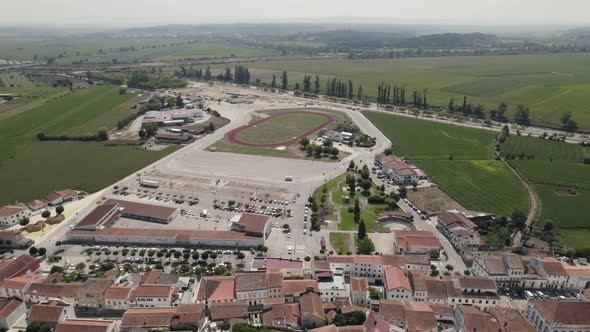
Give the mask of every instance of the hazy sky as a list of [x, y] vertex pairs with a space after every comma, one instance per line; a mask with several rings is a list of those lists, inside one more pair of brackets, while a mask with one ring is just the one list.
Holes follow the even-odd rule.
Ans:
[[147, 24], [212, 22], [212, 18], [221, 17], [229, 18], [235, 21], [253, 21], [272, 20], [281, 18], [292, 19], [337, 17], [393, 18], [392, 23], [444, 23], [467, 24], [510, 24], [527, 23], [552, 25], [557, 24], [590, 24], [590, 0], [400, 0], [151, 0], [1, 0], [0, 11], [0, 24], [31, 23], [103, 23], [120, 24], [128, 22]]

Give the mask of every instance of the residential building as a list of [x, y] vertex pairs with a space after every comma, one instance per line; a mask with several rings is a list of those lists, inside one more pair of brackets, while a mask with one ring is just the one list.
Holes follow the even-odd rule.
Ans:
[[209, 312], [209, 317], [211, 322], [215, 324], [216, 327], [224, 330], [228, 330], [233, 325], [239, 323], [245, 323], [249, 322], [248, 306], [248, 302], [233, 302], [229, 303], [214, 303], [208, 306]]
[[55, 332], [82, 332], [80, 331], [89, 332], [118, 332], [119, 328], [118, 323], [114, 321], [104, 320], [91, 320], [73, 319], [69, 319], [60, 322], [56, 325]]
[[120, 327], [121, 331], [132, 332], [144, 332], [162, 329], [168, 329], [172, 327], [177, 327], [183, 324], [187, 324], [192, 325], [196, 328], [202, 326], [204, 305], [200, 304], [184, 304], [177, 307], [149, 308], [132, 308], [126, 311], [123, 315]]
[[565, 287], [566, 289], [571, 290], [578, 291], [590, 288], [590, 266], [573, 266], [565, 265], [564, 268], [568, 276], [568, 280]]
[[283, 280], [283, 292], [284, 298], [286, 303], [296, 303], [299, 301], [300, 295], [306, 292], [310, 288], [319, 294], [320, 290], [317, 280], [309, 279], [304, 279], [300, 280]]
[[439, 240], [433, 232], [429, 231], [396, 230], [393, 231], [394, 239], [394, 251], [399, 254], [403, 254], [407, 253], [412, 254], [438, 254], [440, 251], [441, 245]]
[[22, 276], [15, 277], [4, 280], [0, 285], [0, 297], [16, 297], [22, 300], [25, 300], [25, 292], [28, 290], [32, 283], [37, 282], [44, 280], [44, 276], [40, 274], [36, 273], [34, 274], [30, 273]]
[[311, 329], [323, 326], [325, 325], [324, 316], [324, 310], [320, 294], [316, 292], [309, 288], [305, 293], [301, 295], [299, 303], [300, 311], [301, 327], [307, 329]]
[[20, 276], [26, 275], [30, 275], [40, 270], [40, 266], [39, 261], [35, 258], [29, 255], [22, 255], [18, 257], [13, 259], [7, 259], [0, 261], [0, 283], [7, 279]]
[[345, 277], [362, 277], [366, 278], [369, 284], [382, 283], [384, 282], [384, 268], [388, 266], [405, 266], [405, 261], [404, 256], [400, 255], [352, 255], [348, 256], [332, 255], [328, 257], [329, 269], [333, 271], [342, 270]]
[[0, 246], [15, 248], [25, 248], [33, 244], [33, 241], [24, 237], [21, 233], [22, 232], [5, 230], [0, 230]]
[[21, 300], [16, 298], [10, 298], [6, 299], [0, 300], [0, 329], [7, 330], [12, 328], [26, 313], [26, 307], [25, 303]]
[[449, 240], [453, 246], [462, 256], [470, 257], [473, 251], [475, 251], [485, 244], [485, 241], [481, 238], [479, 233], [477, 230], [478, 226], [463, 214], [458, 212], [444, 212], [438, 215], [438, 222], [437, 226], [441, 231]]
[[472, 270], [474, 275], [488, 277], [494, 280], [499, 287], [518, 287], [524, 274], [524, 264], [523, 264], [520, 256], [513, 254], [501, 254], [493, 255], [486, 254], [474, 256]]
[[278, 271], [282, 272], [283, 276], [286, 277], [299, 276], [303, 276], [303, 268], [304, 266], [303, 261], [299, 260], [279, 258], [274, 258], [266, 257], [265, 260], [265, 268], [268, 270]]
[[30, 212], [27, 207], [23, 204], [12, 205], [4, 206], [0, 207], [0, 226], [9, 227], [18, 224], [21, 219], [30, 217]]
[[405, 300], [412, 299], [413, 292], [411, 287], [410, 282], [403, 269], [397, 266], [392, 266], [385, 268], [385, 298], [390, 300], [395, 299]]
[[535, 328], [524, 316], [518, 308], [490, 307], [489, 312], [498, 322], [501, 327], [501, 332], [536, 332]]
[[32, 211], [38, 211], [46, 207], [46, 202], [43, 200], [34, 200], [26, 203], [27, 207]]
[[350, 294], [351, 304], [362, 307], [368, 307], [370, 304], [369, 293], [368, 288], [369, 286], [366, 278], [358, 277], [352, 277], [350, 280]]
[[205, 276], [201, 278], [198, 288], [196, 299], [196, 303], [200, 303], [208, 305], [215, 303], [237, 302], [235, 294], [235, 278], [232, 276], [225, 277]]
[[47, 205], [52, 206], [63, 204], [63, 203], [68, 202], [74, 199], [75, 193], [74, 191], [70, 189], [65, 189], [67, 190], [57, 191], [52, 193], [45, 197], [44, 200]]
[[318, 282], [319, 292], [322, 302], [333, 302], [337, 299], [347, 297], [349, 292], [347, 290], [345, 283], [345, 279], [342, 270], [337, 270], [333, 272], [321, 274], [316, 274], [315, 278]]
[[34, 304], [47, 302], [53, 300], [59, 300], [71, 304], [76, 304], [78, 289], [84, 285], [80, 282], [64, 283], [60, 281], [47, 281], [42, 283], [32, 283], [28, 290], [25, 293], [25, 298], [28, 303]]
[[[371, 313], [372, 317], [367, 319], [368, 323], [382, 321], [387, 322], [387, 329], [382, 328], [385, 332], [390, 331], [409, 331], [434, 332], [438, 330], [437, 320], [433, 310], [425, 303], [410, 301], [388, 300], [379, 300], [378, 312]], [[372, 326], [382, 332], [377, 323]]]
[[56, 300], [45, 303], [37, 304], [33, 304], [30, 309], [27, 319], [27, 323], [38, 322], [51, 323], [56, 324], [66, 319], [76, 318], [74, 307], [73, 305], [60, 301], [54, 301]]
[[84, 282], [83, 286], [77, 288], [76, 297], [76, 304], [80, 307], [84, 308], [99, 309], [105, 309], [105, 300], [104, 296], [107, 290], [113, 281], [108, 278], [90, 278]]
[[478, 310], [476, 307], [467, 305], [459, 305], [454, 308], [454, 313], [456, 328], [457, 332], [496, 332], [500, 331], [500, 325], [497, 320], [488, 313]]
[[142, 284], [133, 289], [130, 296], [130, 306], [136, 308], [140, 308], [171, 307], [176, 299], [177, 291], [175, 285], [159, 284]]
[[555, 300], [536, 300], [529, 301], [525, 312], [525, 316], [530, 323], [540, 332], [585, 331], [590, 331], [590, 302], [569, 301]]
[[134, 287], [128, 286], [117, 286], [113, 285], [108, 288], [104, 296], [105, 302], [105, 308], [108, 310], [120, 310], [122, 311], [130, 309], [130, 302], [131, 292]]
[[562, 263], [554, 258], [532, 258], [529, 262], [529, 270], [527, 274], [522, 276], [521, 287], [528, 289], [553, 289], [562, 290], [566, 288], [568, 279], [568, 275]]
[[283, 284], [282, 274], [279, 272], [244, 272], [235, 274], [235, 291], [237, 300], [246, 302], [250, 305], [260, 305], [266, 299], [279, 299], [283, 300], [283, 294], [282, 290]]

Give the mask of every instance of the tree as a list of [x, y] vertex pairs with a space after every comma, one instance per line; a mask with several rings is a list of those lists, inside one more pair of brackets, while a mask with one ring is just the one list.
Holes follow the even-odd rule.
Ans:
[[522, 125], [528, 125], [530, 124], [529, 111], [530, 113], [529, 108], [522, 104], [518, 104], [516, 109], [515, 116], [515, 120], [517, 124]]
[[577, 129], [577, 122], [572, 119], [572, 115], [570, 111], [569, 111], [562, 113], [561, 120], [562, 128], [564, 131], [571, 132], [575, 132]]
[[100, 141], [104, 141], [108, 140], [108, 133], [106, 129], [102, 128], [98, 130], [97, 135], [97, 139]]
[[287, 71], [283, 71], [281, 79], [281, 83], [282, 83], [281, 87], [283, 90], [287, 90], [288, 88], [288, 80]]
[[329, 138], [325, 139], [323, 142], [323, 146], [326, 147], [332, 147], [333, 143], [333, 141]]
[[272, 75], [271, 88], [275, 89], [273, 88], [276, 88], [276, 75], [274, 74]]
[[405, 186], [401, 186], [399, 189], [399, 196], [402, 198], [406, 198], [407, 196], [407, 188]]
[[55, 210], [56, 210], [56, 214], [59, 215], [63, 213], [64, 211], [64, 207], [62, 205], [58, 205]]
[[55, 266], [52, 266], [50, 270], [50, 274], [56, 273], [60, 273], [60, 274], [64, 272], [63, 267], [57, 265], [53, 265]]
[[179, 95], [177, 95], [176, 100], [176, 106], [178, 107], [182, 107], [180, 108], [184, 107], [184, 102], [182, 97], [179, 93]]
[[38, 249], [35, 247], [33, 246], [29, 248], [29, 254], [33, 256], [34, 256], [38, 253]]
[[299, 143], [299, 146], [300, 144], [302, 148], [306, 148], [310, 143], [309, 139], [307, 137], [303, 137], [298, 143]]
[[371, 300], [378, 300], [382, 299], [382, 293], [377, 289], [373, 287], [369, 287], [368, 289], [369, 297]]
[[241, 252], [238, 252], [237, 257], [237, 259], [242, 260], [246, 259], [245, 258], [245, 254]]
[[373, 243], [369, 237], [365, 237], [364, 239], [359, 239], [357, 248], [358, 254], [366, 255], [370, 255], [371, 254], [375, 251], [375, 247]]
[[354, 170], [356, 166], [355, 165], [354, 161], [352, 160], [351, 160], [348, 167], [348, 170]]
[[49, 210], [46, 210], [42, 212], [41, 215], [42, 217], [46, 219], [50, 217], [51, 214]]
[[26, 226], [30, 222], [29, 218], [21, 218], [19, 222], [20, 225], [22, 226]]
[[312, 144], [308, 144], [305, 149], [306, 149], [306, 152], [308, 156], [311, 156], [313, 154], [314, 150], [314, 146]]
[[320, 79], [318, 75], [316, 75], [314, 85], [314, 92], [315, 94], [319, 94], [320, 92]]
[[32, 322], [28, 324], [26, 329], [25, 332], [50, 332], [54, 330], [56, 323], [40, 322], [36, 321], [38, 322]]
[[341, 313], [337, 313], [334, 317], [332, 323], [337, 326], [347, 326], [348, 324], [346, 317]]
[[554, 228], [554, 224], [550, 221], [548, 221], [544, 224], [543, 229], [546, 232], [552, 232]]
[[364, 311], [356, 310], [354, 311], [353, 311], [352, 315], [349, 320], [349, 325], [361, 325], [365, 322], [366, 318]]
[[526, 224], [527, 216], [522, 210], [518, 209], [512, 213], [511, 218], [518, 229], [522, 231], [525, 228]]
[[355, 200], [354, 211], [354, 215], [360, 215], [360, 207], [359, 200], [357, 199]]
[[142, 139], [145, 139], [146, 135], [146, 131], [144, 129], [140, 129], [139, 134], [138, 132], [140, 139], [144, 140]]
[[47, 251], [46, 248], [42, 247], [38, 249], [38, 253], [40, 256], [44, 256], [45, 255]]
[[358, 231], [358, 236], [359, 240], [365, 239], [367, 235], [366, 232], [366, 228], [364, 220], [361, 220], [359, 224]]

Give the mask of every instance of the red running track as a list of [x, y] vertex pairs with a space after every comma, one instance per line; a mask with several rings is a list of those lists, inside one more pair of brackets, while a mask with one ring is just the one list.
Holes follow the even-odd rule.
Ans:
[[[297, 142], [304, 137], [311, 135], [315, 132], [320, 130], [336, 120], [333, 117], [325, 113], [313, 112], [297, 111], [292, 112], [288, 112], [276, 114], [270, 116], [238, 128], [230, 132], [228, 135], [229, 140], [234, 143], [247, 146], [262, 147], [271, 147], [288, 146], [293, 144]], [[327, 120], [320, 125], [303, 133], [296, 137], [290, 140], [281, 142], [260, 144], [245, 142], [236, 137], [237, 134], [245, 130], [247, 130], [259, 124], [272, 119], [285, 115], [292, 114], [297, 114], [295, 113], [311, 114], [318, 115], [323, 117]]]

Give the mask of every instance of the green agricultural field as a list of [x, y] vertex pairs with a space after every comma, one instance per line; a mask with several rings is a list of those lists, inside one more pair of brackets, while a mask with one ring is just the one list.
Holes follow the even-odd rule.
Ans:
[[[364, 112], [365, 116], [377, 126], [392, 142], [396, 154], [405, 156], [422, 168], [443, 189], [468, 209], [490, 212], [500, 215], [509, 215], [516, 209], [528, 210], [528, 197], [525, 189], [514, 174], [502, 163], [493, 159], [494, 132], [483, 130], [462, 127], [377, 112]], [[454, 160], [448, 160], [451, 154]]]
[[555, 160], [577, 162], [582, 162], [584, 158], [590, 158], [590, 148], [575, 144], [571, 144], [563, 142], [545, 140], [538, 138], [533, 138], [511, 135], [502, 145], [502, 150], [505, 155], [510, 154], [516, 156], [523, 155], [527, 157], [529, 156], [536, 160]]
[[380, 82], [385, 81], [406, 86], [408, 91], [428, 89], [428, 103], [446, 107], [452, 97], [457, 104], [466, 95], [470, 103], [485, 105], [488, 110], [496, 107], [502, 101], [508, 102], [511, 114], [517, 104], [522, 103], [530, 107], [532, 120], [558, 124], [561, 114], [565, 111], [572, 111], [574, 118], [582, 127], [590, 128], [590, 111], [587, 107], [590, 101], [590, 53], [577, 53], [575, 54], [547, 54], [500, 56], [446, 57], [428, 58], [345, 60], [315, 60], [267, 61], [250, 64], [249, 68], [271, 69], [340, 77], [345, 80], [352, 80], [356, 86], [362, 83], [365, 93], [374, 96]]
[[575, 190], [575, 195], [568, 192], [567, 188], [556, 186], [535, 184], [534, 187], [536, 192], [542, 203], [541, 213], [537, 221], [540, 226], [549, 221], [559, 228], [586, 228], [590, 227], [590, 223], [586, 217], [589, 211], [590, 201], [590, 190], [586, 189], [579, 189]]
[[7, 190], [0, 190], [0, 205], [20, 201], [26, 201], [42, 197], [53, 191], [68, 188], [78, 189], [90, 192], [99, 190], [174, 151], [178, 147], [169, 147], [162, 151], [147, 151], [139, 150], [138, 146], [105, 146], [104, 142], [69, 142], [55, 141], [51, 142], [36, 142], [31, 144], [15, 158], [3, 164], [0, 168], [0, 181]]
[[7, 87], [5, 88], [22, 87], [33, 87], [37, 84], [25, 76], [19, 73], [0, 73], [0, 88]]
[[98, 86], [71, 93], [66, 96], [52, 100], [34, 109], [0, 120], [0, 139], [3, 143], [0, 147], [0, 162], [12, 158], [34, 141], [36, 134], [42, 132], [48, 135], [60, 135], [64, 134], [75, 135], [90, 133], [94, 133], [101, 128], [113, 128], [119, 120], [123, 119], [134, 111], [122, 106], [134, 97], [130, 94], [120, 95], [118, 87], [106, 86]]
[[120, 62], [149, 61], [174, 60], [188, 58], [209, 58], [214, 57], [245, 56], [272, 55], [279, 54], [278, 50], [266, 49], [261, 49], [216, 43], [203, 42], [189, 43], [180, 38], [113, 38], [96, 36], [92, 37], [88, 36], [83, 38], [58, 38], [54, 39], [28, 38], [15, 38], [11, 37], [3, 38], [0, 42], [0, 59], [7, 59], [25, 61], [45, 61], [49, 58], [55, 58], [56, 62], [65, 64], [79, 61], [92, 62], [110, 63], [115, 59]]
[[[575, 248], [590, 248], [589, 240], [581, 241], [588, 233], [588, 227], [590, 227], [587, 217], [590, 212], [590, 166], [582, 163], [583, 159], [590, 156], [590, 148], [585, 148], [579, 145], [527, 137], [510, 136], [501, 147], [503, 155], [511, 154], [515, 156], [524, 155], [526, 159], [516, 159], [509, 162], [516, 169], [532, 184], [540, 203], [540, 213], [536, 222], [540, 226], [548, 222], [552, 222], [558, 230], [565, 245]], [[531, 156], [530, 160], [525, 156]]]

